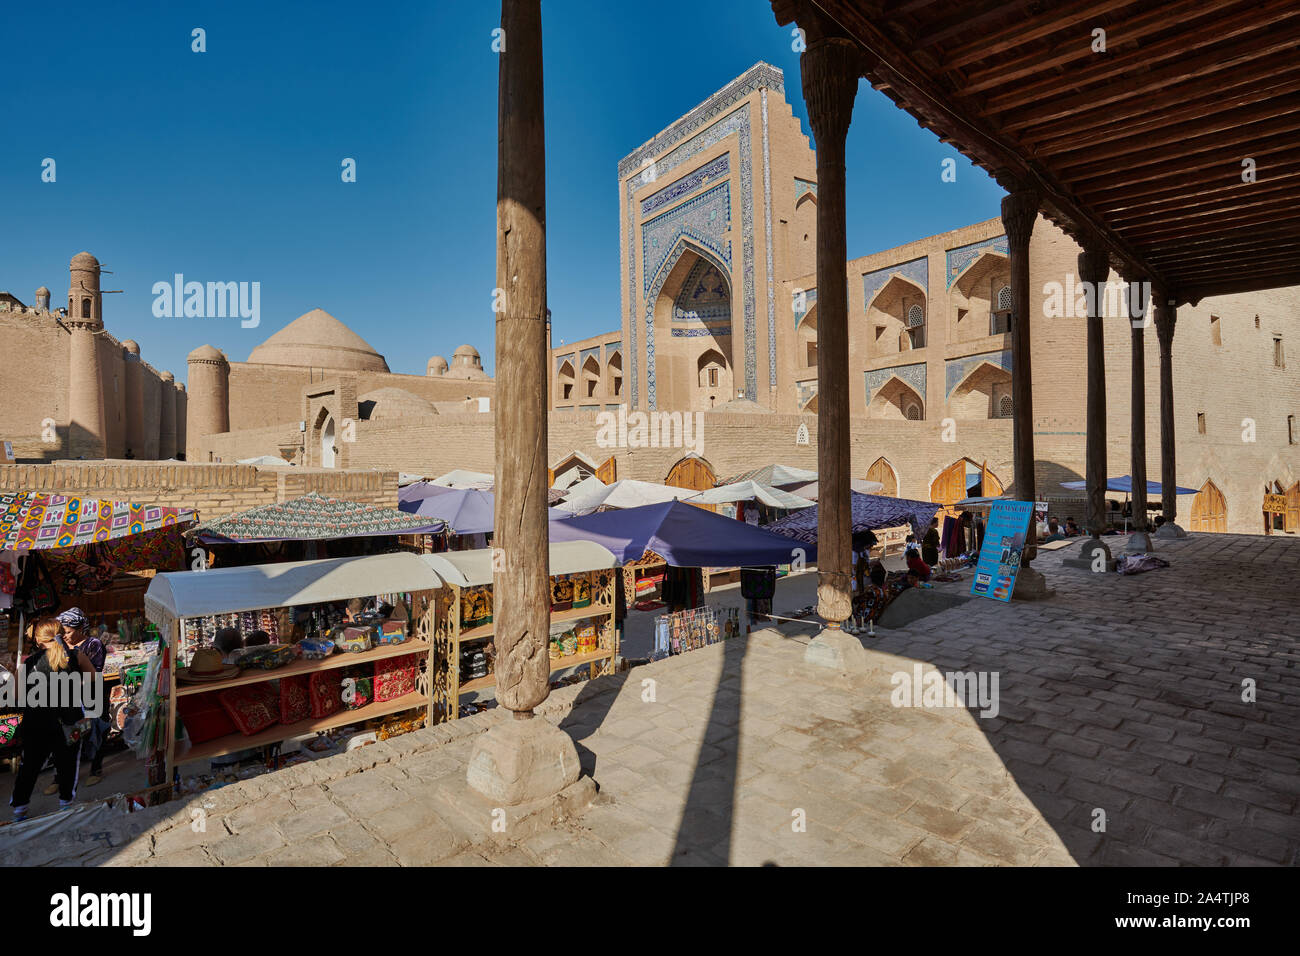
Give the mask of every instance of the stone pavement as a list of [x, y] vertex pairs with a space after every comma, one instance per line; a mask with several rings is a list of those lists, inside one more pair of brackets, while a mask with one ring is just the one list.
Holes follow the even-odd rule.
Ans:
[[[850, 678], [802, 664], [811, 627], [790, 624], [552, 694], [542, 712], [576, 738], [584, 766], [601, 788], [594, 802], [570, 800], [537, 818], [513, 820], [476, 800], [463, 781], [473, 737], [500, 717], [495, 711], [111, 821], [92, 844], [70, 832], [9, 848], [0, 828], [0, 860], [127, 865], [395, 864], [498, 865], [931, 865], [1298, 864], [1300, 849], [1300, 622], [1293, 613], [1300, 539], [1201, 535], [1158, 545], [1174, 566], [1131, 578], [1060, 567], [1065, 551], [1041, 555], [1036, 563], [1057, 591], [1043, 603], [973, 601], [867, 640], [871, 672]], [[893, 674], [911, 675], [916, 662], [926, 669], [997, 674], [996, 716], [979, 716], [979, 708], [895, 707]], [[1243, 701], [1243, 681], [1254, 682], [1254, 702]], [[196, 833], [193, 811], [201, 809], [206, 829]]]

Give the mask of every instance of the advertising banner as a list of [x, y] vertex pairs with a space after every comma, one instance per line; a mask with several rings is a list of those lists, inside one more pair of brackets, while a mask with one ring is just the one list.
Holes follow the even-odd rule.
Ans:
[[971, 589], [971, 595], [988, 597], [1003, 601], [1010, 601], [1020, 566], [1029, 527], [1035, 511], [1034, 503], [1023, 501], [998, 501], [992, 506]]

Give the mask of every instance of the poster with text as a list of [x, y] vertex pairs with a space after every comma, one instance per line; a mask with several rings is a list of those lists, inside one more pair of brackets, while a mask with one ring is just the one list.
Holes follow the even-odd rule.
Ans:
[[1005, 601], [1010, 601], [1024, 551], [1028, 530], [1034, 515], [1034, 503], [1025, 501], [998, 501], [992, 506], [970, 594]]

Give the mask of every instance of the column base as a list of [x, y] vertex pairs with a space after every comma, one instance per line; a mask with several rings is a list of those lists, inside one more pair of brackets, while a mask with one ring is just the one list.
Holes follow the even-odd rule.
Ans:
[[1063, 565], [1089, 571], [1115, 571], [1116, 565], [1109, 548], [1100, 538], [1088, 538], [1081, 543], [1078, 556], [1063, 560]]
[[1184, 538], [1188, 537], [1187, 532], [1180, 526], [1173, 522], [1165, 522], [1155, 533], [1155, 537], [1160, 538], [1173, 539]]
[[525, 720], [507, 720], [497, 724], [477, 739], [471, 755], [467, 775], [468, 782], [473, 789], [504, 806], [514, 806], [552, 797], [579, 780], [581, 769], [575, 743], [570, 736], [540, 716]]
[[827, 622], [823, 630], [819, 632], [807, 646], [804, 657], [804, 663], [811, 665], [831, 669], [848, 674], [862, 673], [869, 669], [866, 650], [856, 637], [845, 632], [839, 624]]
[[1135, 531], [1128, 535], [1125, 547], [1125, 550], [1130, 553], [1152, 553], [1154, 550], [1150, 535], [1144, 531]]
[[1042, 573], [1031, 567], [1022, 567], [1017, 574], [1015, 586], [1012, 596], [1012, 600], [1044, 600], [1054, 597], [1056, 591], [1047, 585], [1046, 578]]

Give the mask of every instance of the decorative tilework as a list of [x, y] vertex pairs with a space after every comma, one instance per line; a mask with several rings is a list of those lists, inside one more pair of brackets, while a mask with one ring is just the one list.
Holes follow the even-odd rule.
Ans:
[[795, 383], [796, 388], [797, 406], [801, 410], [811, 397], [817, 394], [818, 390], [818, 379], [814, 379]]
[[945, 364], [945, 399], [949, 398], [955, 389], [968, 374], [982, 363], [988, 362], [1010, 373], [1012, 366], [1012, 350], [1003, 350], [967, 356], [958, 359], [948, 360]]
[[732, 333], [729, 324], [699, 328], [672, 328], [671, 333], [672, 337], [681, 337], [685, 338], [698, 337], [730, 337]]
[[706, 260], [700, 258], [692, 268], [674, 304], [673, 322], [696, 322], [723, 319], [730, 321], [730, 294], [726, 278], [718, 269]]
[[794, 301], [794, 312], [796, 328], [806, 315], [810, 312], [817, 302], [817, 290], [815, 288], [804, 291], [804, 295], [803, 308], [800, 310], [798, 297], [793, 297]]
[[641, 215], [647, 216], [666, 205], [693, 192], [721, 176], [726, 176], [729, 172], [730, 155], [725, 153], [709, 163], [670, 185], [653, 194], [641, 202]]
[[794, 177], [795, 199], [796, 205], [805, 193], [811, 192], [815, 198], [817, 195], [817, 184], [818, 183]]
[[865, 371], [866, 398], [869, 404], [874, 393], [890, 379], [895, 376], [913, 388], [924, 402], [926, 395], [927, 367], [925, 363], [919, 363]]
[[[637, 256], [632, 245], [637, 207], [633, 197], [641, 182], [635, 174], [653, 157], [657, 175], [662, 176], [733, 134], [738, 137], [743, 243], [742, 292], [745, 318], [747, 395], [753, 394], [755, 380], [753, 331], [755, 310], [752, 257], [752, 181], [749, 108], [741, 101], [753, 92], [764, 89], [784, 93], [783, 73], [766, 63], [759, 63], [671, 126], [620, 161], [617, 172], [625, 190], [626, 214], [623, 242], [627, 253], [629, 320], [628, 346], [631, 375], [631, 406], [639, 406], [638, 344], [637, 335], [641, 308], [636, 295]], [[652, 327], [646, 346], [648, 408], [655, 408], [653, 377], [654, 352]]]
[[981, 252], [987, 249], [1009, 256], [1009, 247], [1006, 235], [981, 241], [946, 251], [946, 286], [950, 289], [958, 276], [978, 257]]
[[606, 361], [608, 361], [616, 354], [621, 354], [621, 349], [622, 345], [621, 341], [612, 342], [606, 343], [604, 347]]
[[725, 236], [730, 230], [731, 197], [729, 180], [657, 217], [642, 224], [642, 255], [646, 268], [643, 276], [646, 291], [658, 277], [663, 263], [680, 240], [688, 238], [716, 255], [729, 268], [731, 264], [731, 243]]
[[768, 341], [769, 363], [769, 387], [775, 389], [777, 382], [776, 339], [775, 298], [771, 184], [767, 89], [762, 89], [761, 95], [764, 199], [767, 297], [768, 301]]
[[886, 267], [864, 275], [864, 309], [869, 311], [873, 298], [887, 283], [895, 273], [917, 284], [924, 290], [928, 301], [929, 296], [928, 285], [928, 258], [922, 257], [902, 264]]
[[592, 356], [596, 358], [598, 366], [600, 363], [600, 351], [599, 347], [593, 347], [580, 351], [578, 358], [578, 367], [581, 368], [585, 365], [588, 358]]
[[578, 411], [583, 412], [599, 412], [601, 407], [600, 405], [582, 405], [578, 407]]
[[574, 363], [576, 368], [576, 363], [574, 362], [575, 356], [573, 352], [565, 355], [560, 355], [556, 357], [556, 367], [558, 371], [566, 362]]

